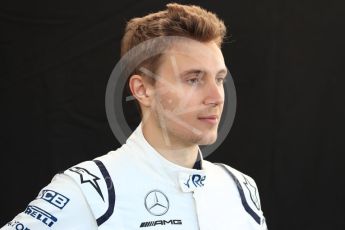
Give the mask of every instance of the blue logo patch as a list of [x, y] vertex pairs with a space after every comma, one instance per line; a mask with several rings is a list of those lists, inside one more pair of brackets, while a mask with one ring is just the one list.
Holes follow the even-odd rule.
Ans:
[[42, 199], [55, 206], [59, 208], [59, 209], [63, 209], [68, 202], [69, 202], [69, 198], [59, 193], [52, 190], [42, 190], [39, 194], [37, 198], [35, 199]]
[[201, 187], [205, 185], [203, 183], [206, 177], [207, 176], [202, 176], [198, 174], [192, 174], [194, 175], [190, 175], [189, 178], [186, 183], [184, 183], [189, 189], [191, 184], [191, 183], [196, 187]]
[[33, 217], [40, 221], [44, 224], [50, 227], [56, 222], [57, 222], [57, 218], [52, 215], [44, 210], [36, 206], [33, 206], [29, 205], [24, 212], [24, 213]]

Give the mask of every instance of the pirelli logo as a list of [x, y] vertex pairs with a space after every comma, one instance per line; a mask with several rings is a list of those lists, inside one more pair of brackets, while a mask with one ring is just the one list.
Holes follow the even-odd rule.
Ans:
[[52, 227], [55, 222], [57, 222], [57, 218], [52, 215], [44, 210], [36, 206], [28, 205], [24, 213], [33, 217], [40, 221], [44, 224], [50, 227]]
[[174, 225], [182, 225], [182, 220], [156, 220], [158, 221], [154, 221], [142, 222], [140, 225], [140, 227], [147, 227], [159, 225], [169, 225], [167, 224]]

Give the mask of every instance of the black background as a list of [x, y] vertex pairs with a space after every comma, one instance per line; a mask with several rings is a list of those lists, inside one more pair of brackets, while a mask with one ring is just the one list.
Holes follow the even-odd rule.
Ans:
[[[325, 1], [269, 1], [242, 0], [238, 1], [176, 1], [184, 3], [194, 3], [218, 14], [226, 23], [232, 42], [224, 44], [223, 53], [236, 85], [238, 103], [236, 117], [228, 138], [207, 160], [226, 163], [252, 176], [258, 184], [263, 208], [270, 230], [297, 229], [345, 229], [345, 187], [343, 159], [344, 149], [344, 74], [345, 6], [339, 2]], [[119, 147], [107, 123], [104, 102], [106, 84], [112, 70], [119, 59], [120, 41], [126, 21], [134, 17], [161, 10], [168, 1], [88, 1], [11, 1], [0, 2], [0, 97], [1, 201], [0, 226], [4, 224], [25, 208], [29, 201], [35, 198], [42, 187], [49, 183], [54, 174], [82, 161], [95, 158]]]

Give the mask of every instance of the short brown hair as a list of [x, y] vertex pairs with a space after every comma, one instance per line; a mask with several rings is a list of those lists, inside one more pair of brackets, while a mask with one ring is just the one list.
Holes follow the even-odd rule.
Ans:
[[[217, 15], [198, 6], [192, 5], [183, 5], [175, 3], [170, 3], [166, 5], [167, 9], [159, 12], [149, 14], [143, 17], [132, 19], [127, 23], [121, 45], [121, 57], [134, 47], [147, 40], [163, 36], [178, 36], [185, 37], [202, 42], [206, 42], [215, 41], [220, 48], [226, 35], [226, 28], [223, 21], [218, 18]], [[161, 55], [156, 55], [146, 60], [142, 65], [137, 67], [136, 71], [143, 65], [148, 69], [153, 72], [156, 70], [158, 61]]]

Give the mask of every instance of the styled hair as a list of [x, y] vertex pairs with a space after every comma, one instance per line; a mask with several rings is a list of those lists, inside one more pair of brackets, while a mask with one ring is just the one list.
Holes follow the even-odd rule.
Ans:
[[[192, 5], [183, 5], [175, 3], [170, 3], [166, 5], [167, 9], [159, 12], [149, 14], [143, 17], [132, 18], [127, 24], [125, 30], [121, 43], [121, 57], [125, 55], [129, 50], [143, 42], [155, 38], [165, 36], [179, 36], [188, 38], [202, 42], [209, 42], [214, 41], [220, 48], [226, 35], [226, 28], [223, 21], [218, 18], [217, 15], [198, 6]], [[143, 66], [153, 72], [157, 69], [161, 55], [159, 54], [151, 57], [144, 61], [141, 65], [137, 66], [135, 70], [132, 74], [138, 73], [139, 68]]]

